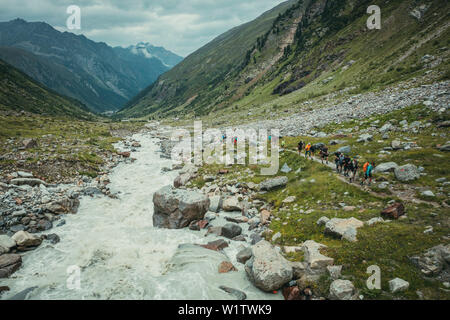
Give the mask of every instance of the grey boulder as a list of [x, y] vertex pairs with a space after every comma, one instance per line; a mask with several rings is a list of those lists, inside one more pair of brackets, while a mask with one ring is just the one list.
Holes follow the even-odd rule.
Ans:
[[271, 292], [280, 288], [287, 283], [292, 280], [293, 274], [292, 265], [268, 242], [264, 240], [257, 243], [252, 249], [253, 257], [246, 262], [245, 267], [246, 272], [251, 282], [260, 289], [266, 292]]
[[208, 197], [198, 192], [179, 189], [176, 189], [170, 186], [166, 186], [154, 193], [153, 200], [154, 205], [153, 224], [156, 227], [172, 229], [179, 229], [187, 227], [192, 221], [198, 220], [202, 220], [210, 205], [210, 201]]

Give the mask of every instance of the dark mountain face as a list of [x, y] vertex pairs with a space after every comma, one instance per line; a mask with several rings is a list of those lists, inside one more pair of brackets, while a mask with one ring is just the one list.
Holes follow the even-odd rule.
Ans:
[[47, 88], [11, 65], [5, 62], [0, 59], [0, 110], [26, 111], [38, 114], [60, 116], [67, 116], [82, 119], [93, 119], [94, 115], [90, 113], [86, 106], [75, 99], [63, 96]]
[[94, 111], [101, 112], [118, 109], [141, 90], [156, 80], [158, 76], [170, 69], [157, 58], [148, 59], [137, 55], [126, 54], [114, 49], [103, 43], [98, 43], [90, 40], [85, 37], [66, 32], [61, 33], [45, 23], [41, 22], [29, 23], [23, 20], [17, 19], [12, 21], [0, 23], [0, 46], [5, 48], [0, 49], [0, 57], [18, 68], [33, 78], [58, 92], [77, 99], [84, 103]]

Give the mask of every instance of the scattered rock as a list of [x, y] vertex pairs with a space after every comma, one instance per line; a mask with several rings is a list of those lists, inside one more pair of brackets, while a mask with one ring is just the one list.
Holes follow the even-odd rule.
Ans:
[[330, 286], [330, 299], [337, 300], [351, 300], [355, 292], [355, 288], [351, 281], [347, 280], [342, 280], [338, 279], [333, 281]]
[[238, 224], [232, 223], [226, 223], [222, 228], [222, 236], [231, 239], [238, 236], [242, 233], [242, 229]]
[[[419, 268], [424, 275], [429, 276], [439, 276], [449, 269], [450, 261], [450, 244], [444, 245], [439, 245], [427, 250], [423, 255], [411, 257], [411, 261]], [[448, 282], [450, 279], [450, 275], [446, 274], [443, 280]]]
[[216, 213], [219, 212], [219, 211], [222, 206], [222, 197], [220, 196], [213, 196], [209, 198], [210, 200], [210, 204], [209, 211]]
[[0, 255], [7, 253], [13, 248], [16, 246], [16, 242], [11, 238], [6, 235], [0, 235]]
[[340, 148], [335, 152], [339, 152], [343, 154], [350, 154], [351, 152], [351, 147], [349, 146], [345, 146]]
[[325, 224], [331, 220], [327, 217], [324, 216], [322, 217], [317, 221], [317, 225], [321, 226], [323, 225], [327, 225]]
[[22, 259], [20, 255], [16, 254], [2, 254], [4, 255], [0, 255], [0, 278], [6, 278], [10, 276], [12, 274], [19, 269], [22, 264]]
[[19, 186], [26, 185], [33, 186], [31, 187], [37, 186], [42, 184], [45, 185], [47, 184], [43, 181], [39, 179], [33, 178], [15, 178], [17, 179], [12, 179], [10, 182], [11, 184]]
[[398, 169], [398, 165], [394, 162], [389, 162], [385, 163], [382, 163], [376, 166], [375, 170], [374, 168], [374, 173], [375, 173], [394, 172], [397, 167]]
[[335, 259], [327, 257], [320, 253], [320, 249], [328, 247], [324, 245], [316, 242], [312, 240], [308, 240], [303, 243], [302, 248], [304, 252], [304, 260], [308, 265], [311, 270], [318, 272], [324, 272], [327, 266], [333, 265]]
[[398, 219], [405, 214], [405, 208], [403, 204], [401, 203], [394, 203], [394, 204], [385, 209], [381, 212], [381, 216], [387, 219], [393, 219], [397, 220]]
[[227, 261], [223, 261], [219, 266], [218, 268], [218, 272], [221, 273], [227, 273], [233, 271], [237, 271], [237, 269], [235, 268], [231, 262]]
[[239, 201], [237, 197], [231, 197], [224, 200], [222, 206], [223, 210], [229, 212], [237, 211], [241, 211], [242, 209], [242, 208]]
[[253, 250], [249, 247], [246, 248], [239, 251], [236, 257], [237, 261], [243, 264], [245, 264], [252, 256], [253, 255], [252, 251]]
[[227, 242], [225, 241], [226, 240], [220, 239], [207, 243], [209, 244], [203, 245], [199, 245], [202, 247], [211, 250], [216, 251], [220, 251], [229, 246]]
[[34, 139], [24, 139], [22, 142], [23, 145], [25, 149], [29, 149], [34, 148], [38, 146], [37, 141]]
[[342, 269], [342, 265], [338, 266], [327, 266], [327, 269], [330, 275], [331, 279], [336, 280], [340, 278], [341, 276]]
[[395, 279], [389, 281], [389, 287], [391, 292], [394, 293], [407, 290], [409, 288], [409, 284], [408, 282], [404, 280], [399, 278], [395, 278]]
[[64, 197], [64, 198], [58, 200], [44, 206], [44, 211], [49, 212], [56, 214], [65, 214], [70, 213], [75, 214], [79, 208], [80, 202], [78, 199], [72, 199], [68, 197]]
[[433, 197], [434, 199], [435, 195], [432, 191], [428, 190], [424, 191], [420, 194], [423, 196], [428, 197]]
[[324, 233], [341, 239], [345, 239], [352, 242], [357, 241], [357, 229], [363, 226], [365, 224], [360, 220], [353, 218], [347, 219], [333, 218], [325, 224], [325, 229]]
[[397, 179], [402, 182], [407, 182], [415, 180], [419, 178], [420, 178], [420, 173], [418, 169], [415, 165], [411, 164], [406, 164], [408, 165], [401, 166], [394, 169], [394, 172]]
[[224, 286], [220, 286], [219, 288], [224, 291], [232, 295], [232, 296], [236, 297], [237, 300], [245, 300], [247, 297], [245, 293], [241, 291], [231, 288]]
[[261, 182], [259, 186], [261, 191], [265, 190], [266, 191], [270, 191], [278, 188], [285, 187], [288, 182], [288, 178], [284, 176], [274, 178], [265, 180], [266, 181]]

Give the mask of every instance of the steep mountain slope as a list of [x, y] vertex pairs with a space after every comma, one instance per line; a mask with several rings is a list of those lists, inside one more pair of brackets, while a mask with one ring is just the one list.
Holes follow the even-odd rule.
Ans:
[[91, 119], [95, 117], [84, 105], [75, 99], [62, 96], [38, 83], [22, 72], [0, 59], [0, 110], [26, 111], [38, 114], [64, 116], [68, 116], [80, 119]]
[[12, 21], [0, 23], [0, 46], [10, 48], [10, 50], [0, 49], [0, 57], [42, 83], [60, 93], [76, 98], [84, 103], [93, 110], [99, 112], [119, 109], [131, 98], [154, 81], [169, 68], [158, 59], [145, 59], [136, 55], [120, 56], [115, 50], [104, 43], [97, 43], [88, 39], [82, 35], [79, 36], [68, 32], [59, 32], [46, 23], [38, 22], [29, 23], [21, 19], [17, 19]]
[[163, 63], [167, 68], [172, 68], [183, 60], [183, 57], [177, 55], [169, 51], [162, 47], [158, 47], [154, 46], [149, 43], [140, 42], [136, 45], [125, 48], [119, 47], [115, 47], [114, 50], [120, 55], [126, 55], [130, 57], [130, 58], [143, 57], [147, 59], [157, 59]]
[[[448, 78], [448, 49], [450, 10], [448, 2], [440, 0], [428, 1], [405, 0], [399, 1], [387, 1], [350, 0], [340, 1], [322, 0], [312, 1], [304, 0], [285, 3], [263, 16], [272, 18], [259, 30], [259, 34], [248, 40], [247, 30], [251, 29], [261, 22], [261, 18], [229, 31], [190, 56], [131, 101], [119, 115], [135, 117], [147, 116], [180, 117], [210, 116], [219, 124], [233, 116], [249, 118], [257, 113], [264, 117], [266, 112], [295, 107], [307, 99], [343, 90], [356, 93], [362, 91], [375, 90], [394, 83], [424, 74], [432, 69], [442, 78]], [[369, 30], [366, 23], [369, 16], [366, 8], [375, 4], [381, 8], [382, 26], [380, 30]], [[231, 54], [223, 48], [224, 41], [229, 49], [242, 44], [245, 48]], [[221, 62], [218, 52], [230, 60], [228, 65]], [[240, 42], [239, 38], [245, 38], [247, 42]], [[219, 67], [227, 69], [219, 73]], [[208, 64], [216, 66], [207, 68]]]
[[184, 104], [189, 105], [208, 105], [224, 91], [216, 86], [240, 71], [246, 52], [256, 42], [257, 38], [263, 35], [268, 31], [279, 14], [285, 11], [297, 1], [292, 0], [284, 3], [265, 13], [253, 21], [232, 29], [218, 37], [186, 58], [171, 70], [163, 75], [153, 84], [128, 103], [128, 107], [118, 115], [125, 115], [140, 116], [154, 112], [171, 110]]

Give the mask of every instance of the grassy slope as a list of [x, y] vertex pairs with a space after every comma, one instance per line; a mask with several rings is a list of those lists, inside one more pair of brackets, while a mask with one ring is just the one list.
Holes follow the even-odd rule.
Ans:
[[[211, 125], [218, 125], [226, 123], [248, 121], [279, 115], [279, 111], [287, 109], [291, 112], [301, 107], [304, 101], [346, 88], [350, 90], [350, 94], [379, 89], [398, 82], [422, 75], [430, 69], [420, 59], [426, 54], [442, 57], [444, 61], [433, 68], [439, 78], [448, 78], [448, 48], [450, 36], [448, 27], [449, 21], [449, 5], [447, 1], [438, 0], [426, 2], [431, 5], [420, 22], [408, 14], [417, 4], [414, 0], [392, 1], [379, 0], [369, 4], [378, 4], [382, 11], [382, 30], [367, 30], [366, 21], [369, 15], [364, 12], [370, 2], [363, 0], [348, 0], [339, 4], [329, 1], [322, 15], [312, 18], [304, 25], [291, 48], [291, 54], [285, 57], [258, 81], [249, 87], [241, 82], [247, 75], [252, 75], [255, 68], [262, 68], [273, 55], [280, 41], [267, 41], [265, 47], [252, 53], [249, 64], [240, 72], [218, 82], [203, 66], [208, 59], [205, 50], [213, 51], [217, 43], [211, 43], [194, 55], [204, 53], [203, 65], [200, 61], [186, 60], [197, 64], [198, 72], [195, 78], [190, 77], [192, 70], [182, 70], [187, 73], [185, 80], [180, 81], [180, 73], [168, 73], [161, 78], [172, 83], [172, 89], [177, 87], [182, 98], [178, 101], [168, 98], [169, 87], [164, 92], [156, 87], [133, 107], [125, 115], [140, 116], [151, 113], [165, 117], [187, 117], [200, 116]], [[301, 89], [284, 96], [273, 94], [274, 88], [284, 82], [293, 87], [303, 82], [305, 86]], [[287, 17], [270, 30], [286, 27], [298, 16], [297, 12], [291, 17]], [[198, 93], [199, 97], [189, 104], [184, 102]], [[236, 93], [243, 89], [245, 93], [236, 100]], [[285, 33], [281, 32], [277, 36], [278, 40], [284, 37]], [[176, 112], [166, 112], [168, 108], [175, 108]], [[353, 60], [353, 64], [347, 68], [345, 64]], [[333, 79], [327, 83], [322, 82], [329, 77]], [[303, 76], [303, 71], [308, 71], [309, 75]], [[403, 57], [408, 51], [412, 53]], [[248, 116], [250, 110], [252, 115]]]
[[[270, 226], [273, 233], [280, 232], [283, 236], [275, 243], [279, 245], [297, 246], [304, 241], [312, 239], [327, 245], [326, 255], [335, 258], [335, 265], [343, 265], [343, 277], [350, 279], [367, 299], [394, 299], [398, 298], [419, 299], [415, 291], [420, 290], [427, 299], [450, 299], [450, 295], [439, 281], [423, 278], [419, 269], [412, 264], [408, 257], [419, 254], [436, 245], [448, 242], [448, 232], [450, 225], [450, 210], [446, 207], [435, 208], [431, 203], [415, 204], [411, 202], [405, 202], [408, 218], [358, 229], [358, 241], [354, 243], [334, 239], [323, 234], [323, 228], [316, 225], [317, 220], [323, 216], [345, 218], [354, 217], [363, 221], [380, 216], [381, 211], [391, 199], [399, 200], [393, 195], [387, 195], [376, 188], [377, 182], [372, 185], [370, 193], [360, 187], [342, 182], [332, 170], [318, 163], [307, 160], [292, 152], [282, 152], [280, 162], [280, 166], [286, 162], [293, 170], [288, 174], [289, 182], [285, 189], [273, 191], [257, 196], [275, 206], [273, 212], [274, 218]], [[448, 129], [433, 127], [420, 130], [417, 134], [404, 133], [403, 136], [413, 138], [423, 149], [395, 152], [381, 160], [376, 157], [382, 146], [389, 145], [391, 138], [382, 144], [376, 142], [381, 138], [375, 134], [374, 141], [366, 144], [356, 143], [357, 133], [343, 139], [353, 146], [353, 154], [361, 157], [360, 161], [376, 159], [377, 163], [395, 161], [400, 164], [411, 163], [424, 166], [427, 175], [407, 185], [433, 190], [437, 195], [440, 191], [435, 178], [448, 177], [450, 154], [436, 150], [433, 146], [447, 141]], [[349, 122], [338, 127], [333, 124], [323, 130], [330, 133], [335, 133], [339, 130], [353, 128], [358, 124], [362, 130], [378, 119], [381, 125], [388, 119], [414, 121], [434, 121], [438, 116], [422, 106], [413, 106], [405, 110], [371, 118], [361, 124]], [[231, 167], [227, 179], [232, 184], [238, 182], [253, 182], [258, 183], [267, 178], [259, 175], [259, 166], [236, 166]], [[366, 271], [370, 265], [379, 265], [382, 273], [382, 291], [369, 291], [365, 284], [369, 276]], [[398, 277], [410, 282], [410, 290], [392, 295], [389, 291], [388, 280]], [[192, 186], [201, 187], [205, 184], [201, 174], [216, 174], [222, 165], [203, 166], [198, 178], [192, 182]], [[315, 142], [323, 141], [327, 143], [334, 138], [322, 139], [312, 139], [308, 137], [286, 137], [286, 148], [294, 150], [300, 139]], [[395, 181], [393, 175], [375, 174], [375, 180], [380, 181], [388, 180], [397, 189], [401, 189], [404, 185]], [[316, 289], [326, 296], [331, 279], [324, 275]], [[284, 206], [282, 201], [289, 196], [296, 196], [296, 202]], [[341, 203], [350, 206], [355, 206], [356, 210], [344, 211], [341, 207]], [[432, 234], [423, 234], [427, 226], [433, 226], [434, 230]], [[302, 260], [302, 255], [289, 255], [290, 260]], [[438, 196], [438, 202], [449, 198]], [[439, 154], [441, 158], [434, 158], [432, 154]], [[303, 170], [298, 174], [294, 173], [300, 168]], [[448, 185], [443, 191], [448, 194]], [[271, 240], [271, 235], [267, 234], [267, 239]], [[334, 150], [341, 145], [329, 148]]]
[[22, 72], [8, 64], [0, 60], [0, 80], [2, 84], [0, 87], [0, 109], [4, 110], [25, 111], [40, 114], [66, 116], [82, 119], [93, 119], [94, 115], [81, 103], [74, 99], [62, 96], [36, 82]]
[[[48, 182], [69, 181], [79, 174], [93, 177], [97, 176], [104, 162], [115, 151], [113, 144], [121, 139], [113, 133], [118, 130], [132, 132], [142, 127], [141, 123], [125, 122], [119, 123], [96, 121], [87, 121], [64, 117], [44, 116], [32, 114], [24, 114], [18, 115], [0, 113], [0, 174], [4, 175], [19, 170], [32, 171], [35, 175], [44, 177]], [[23, 151], [18, 151], [22, 144], [22, 140], [30, 137], [37, 141], [37, 147]]]

